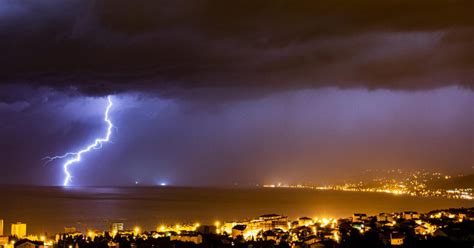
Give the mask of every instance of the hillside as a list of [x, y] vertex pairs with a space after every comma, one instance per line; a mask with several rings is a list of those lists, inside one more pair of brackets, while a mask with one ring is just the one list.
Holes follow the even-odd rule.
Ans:
[[464, 188], [474, 188], [474, 173], [469, 175], [459, 177], [455, 177], [448, 179], [444, 179], [436, 180], [430, 183], [429, 182], [429, 187], [441, 189], [445, 189]]

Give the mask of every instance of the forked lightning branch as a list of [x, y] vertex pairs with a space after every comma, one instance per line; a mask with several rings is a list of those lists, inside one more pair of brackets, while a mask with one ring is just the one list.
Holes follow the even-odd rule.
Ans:
[[50, 162], [57, 159], [69, 158], [63, 165], [63, 170], [65, 177], [63, 184], [64, 186], [68, 186], [72, 181], [72, 175], [70, 170], [70, 166], [81, 161], [82, 155], [91, 151], [102, 148], [103, 143], [109, 142], [112, 132], [113, 124], [109, 117], [109, 112], [113, 105], [113, 103], [110, 96], [107, 97], [108, 103], [104, 115], [104, 120], [107, 124], [107, 130], [105, 136], [98, 138], [91, 144], [80, 150], [76, 152], [69, 152], [59, 156], [47, 157], [43, 158]]

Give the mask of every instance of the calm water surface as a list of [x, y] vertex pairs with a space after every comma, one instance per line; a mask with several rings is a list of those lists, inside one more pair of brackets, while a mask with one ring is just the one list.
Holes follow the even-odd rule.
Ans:
[[158, 224], [193, 223], [213, 223], [217, 220], [221, 221], [248, 218], [268, 213], [279, 213], [294, 218], [305, 216], [314, 217], [319, 216], [348, 217], [355, 212], [365, 212], [369, 214], [410, 210], [423, 212], [435, 209], [455, 207], [474, 207], [474, 201], [439, 198], [425, 198], [375, 193], [324, 191], [292, 189], [192, 188], [164, 187], [106, 187], [96, 188], [92, 187], [78, 188], [46, 187], [21, 187], [1, 186], [0, 191], [0, 219], [5, 219], [5, 234], [10, 232], [10, 223], [20, 221], [28, 224], [28, 233], [59, 232], [66, 226], [74, 226], [81, 231], [89, 228], [104, 229], [112, 222], [124, 222], [127, 229], [137, 225], [147, 230], [155, 230]]

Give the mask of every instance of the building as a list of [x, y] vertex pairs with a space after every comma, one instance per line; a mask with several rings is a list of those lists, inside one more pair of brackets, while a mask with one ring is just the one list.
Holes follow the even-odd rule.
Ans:
[[111, 226], [111, 231], [114, 233], [116, 233], [124, 231], [124, 223], [112, 223]]
[[4, 247], [8, 245], [9, 243], [9, 237], [7, 236], [0, 236], [0, 247]]
[[405, 237], [405, 236], [399, 233], [393, 233], [391, 234], [390, 235], [390, 244], [393, 246], [399, 246], [403, 245]]
[[418, 219], [420, 218], [420, 214], [419, 216], [418, 212], [410, 211], [406, 211], [402, 213], [402, 218], [407, 219], [405, 220]]
[[390, 222], [394, 221], [393, 215], [388, 213], [381, 213], [376, 216], [378, 217], [376, 217], [378, 222], [380, 222], [385, 221]]
[[422, 225], [418, 225], [414, 228], [415, 234], [420, 235], [425, 235], [429, 234], [429, 229], [426, 227]]
[[318, 236], [314, 235], [310, 235], [309, 237], [305, 238], [304, 242], [305, 243], [303, 244], [310, 245], [320, 242], [321, 240]]
[[182, 235], [171, 235], [170, 237], [170, 241], [171, 241], [190, 242], [196, 244], [201, 244], [203, 240], [202, 235], [200, 234], [194, 235], [196, 234], [184, 234]]
[[232, 228], [232, 238], [235, 239], [239, 237], [239, 236], [244, 237], [245, 231], [247, 228], [247, 226], [245, 225], [237, 225]]
[[379, 237], [385, 246], [402, 246], [404, 243], [405, 236], [403, 234], [396, 232], [390, 232], [392, 231], [388, 232], [379, 233]]
[[278, 234], [271, 230], [269, 230], [264, 232], [263, 231], [262, 235], [265, 241], [277, 241], [278, 239]]
[[26, 239], [22, 239], [24, 240], [20, 240], [16, 242], [15, 241], [14, 247], [17, 248], [44, 248], [44, 243], [40, 241], [33, 241]]
[[223, 223], [222, 228], [223, 232], [228, 233], [226, 234], [231, 234], [232, 232], [232, 228], [237, 225], [247, 225], [247, 223], [245, 222], [240, 222], [233, 221], [229, 222], [224, 222], [224, 225]]
[[300, 217], [298, 220], [298, 225], [301, 226], [308, 226], [313, 224], [313, 219], [312, 219], [308, 217]]
[[283, 216], [275, 214], [266, 214], [268, 215], [263, 215], [258, 218], [251, 221], [249, 225], [251, 229], [256, 230], [260, 230], [264, 231], [277, 229], [288, 230], [289, 226], [288, 225], [288, 218], [285, 216]]
[[363, 221], [367, 219], [367, 214], [363, 213], [354, 213], [352, 217], [352, 222], [365, 222]]
[[25, 223], [17, 222], [16, 224], [12, 224], [11, 227], [11, 235], [20, 238], [26, 237], [26, 232], [27, 234], [26, 228], [27, 230], [27, 225]]
[[3, 236], [4, 234], [4, 223], [3, 219], [0, 219], [0, 236]]

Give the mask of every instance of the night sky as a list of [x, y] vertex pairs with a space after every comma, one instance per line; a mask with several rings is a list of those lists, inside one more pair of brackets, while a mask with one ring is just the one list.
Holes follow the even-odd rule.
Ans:
[[115, 126], [110, 143], [84, 156], [83, 161], [73, 166], [73, 185], [133, 185], [136, 181], [145, 185], [165, 183], [173, 185], [246, 185], [250, 183], [328, 183], [357, 175], [365, 169], [423, 168], [452, 174], [472, 173], [474, 162], [474, 1], [449, 1], [375, 0], [347, 1], [246, 1], [68, 0], [0, 0], [0, 156], [1, 184], [61, 185], [64, 178], [60, 160], [45, 164], [43, 157], [78, 150], [106, 132], [103, 116], [109, 94], [115, 103], [109, 114]]

